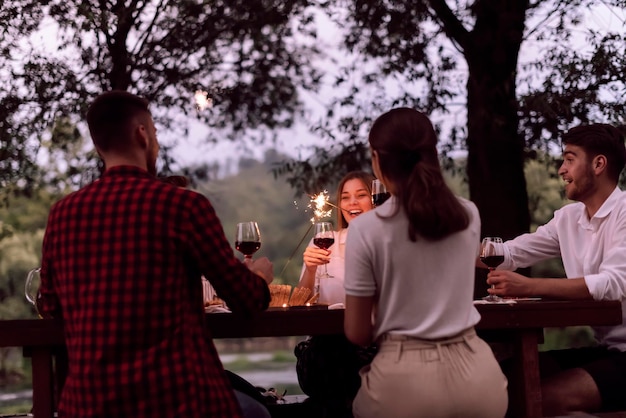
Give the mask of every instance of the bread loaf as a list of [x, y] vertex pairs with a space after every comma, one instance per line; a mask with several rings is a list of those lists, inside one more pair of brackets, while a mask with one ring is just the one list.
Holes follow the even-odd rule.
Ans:
[[291, 295], [289, 302], [289, 306], [301, 306], [305, 305], [311, 294], [311, 289], [304, 287], [295, 287]]
[[280, 307], [287, 306], [289, 301], [291, 290], [291, 285], [269, 284], [271, 299], [269, 307]]

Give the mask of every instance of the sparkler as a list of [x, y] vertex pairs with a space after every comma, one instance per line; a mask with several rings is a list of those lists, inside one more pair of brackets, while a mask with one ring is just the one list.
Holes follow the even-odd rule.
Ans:
[[[310, 231], [314, 223], [320, 219], [330, 217], [332, 213], [332, 207], [339, 209], [339, 207], [329, 202], [328, 190], [325, 190], [316, 195], [309, 195], [310, 199], [310, 202], [307, 207], [313, 209], [314, 216], [311, 218], [311, 222], [308, 228], [293, 251], [290, 255], [279, 275], [282, 276], [287, 266], [306, 237]], [[331, 207], [330, 209], [326, 209], [327, 205]]]
[[325, 209], [327, 205], [328, 206], [338, 208], [337, 206], [332, 204], [329, 201], [328, 192], [329, 191], [325, 190], [317, 195], [310, 195], [311, 200], [308, 207], [313, 209], [314, 216], [311, 219], [311, 223], [315, 223], [319, 219], [330, 217], [332, 212], [332, 208], [327, 210]]

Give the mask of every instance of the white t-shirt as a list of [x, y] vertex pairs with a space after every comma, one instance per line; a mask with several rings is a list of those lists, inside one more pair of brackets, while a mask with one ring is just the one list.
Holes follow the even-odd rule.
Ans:
[[514, 270], [521, 267], [528, 267], [541, 260], [561, 256], [567, 277], [572, 278], [583, 277], [590, 293], [595, 300], [622, 300], [623, 325], [615, 326], [593, 327], [596, 339], [602, 344], [626, 352], [626, 284], [626, 194], [617, 187], [592, 218], [588, 218], [584, 204], [579, 202], [569, 204], [556, 211], [552, 220], [537, 229], [536, 232], [522, 235], [505, 243], [505, 261], [497, 269]]
[[408, 239], [408, 219], [401, 208], [395, 216], [383, 218], [377, 215], [389, 216], [399, 202], [393, 195], [389, 200], [375, 210], [362, 214], [351, 222], [346, 243], [346, 267], [345, 286], [346, 294], [354, 296], [375, 296], [377, 303], [374, 315], [374, 340], [385, 333], [398, 334], [424, 339], [438, 339], [455, 335], [475, 325], [480, 320], [480, 315], [473, 305], [475, 266], [480, 244], [480, 219], [476, 206], [468, 200], [458, 198], [470, 215], [470, 224], [468, 228], [439, 241], [428, 241], [420, 237], [414, 243]]
[[[347, 228], [342, 230], [333, 232], [335, 241], [329, 249], [331, 252], [330, 260], [327, 265], [328, 274], [334, 277], [329, 278], [320, 278], [320, 294], [318, 302], [322, 304], [326, 304], [345, 303], [344, 277], [345, 273], [345, 247], [347, 232]], [[316, 276], [324, 272], [324, 266], [317, 266]], [[302, 280], [306, 267], [303, 262], [303, 265], [300, 280]], [[313, 246], [313, 240], [311, 239], [309, 246]]]

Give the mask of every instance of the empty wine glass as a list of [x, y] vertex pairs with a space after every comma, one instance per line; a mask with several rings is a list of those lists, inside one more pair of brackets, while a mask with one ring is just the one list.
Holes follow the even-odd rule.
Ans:
[[[331, 246], [334, 244], [334, 235], [333, 226], [331, 222], [316, 222], [314, 226], [314, 235], [313, 244], [320, 248], [327, 250]], [[325, 278], [329, 278], [333, 277], [327, 273], [327, 266], [328, 265], [324, 264], [324, 271], [320, 277]]]
[[[503, 242], [500, 237], [485, 237], [481, 243], [479, 258], [488, 268], [491, 273], [494, 269], [504, 261], [504, 249], [502, 244]], [[484, 300], [494, 302], [502, 301], [502, 298], [496, 295], [491, 294], [482, 298]], [[496, 287], [493, 284], [492, 289]]]
[[36, 302], [38, 295], [40, 284], [40, 268], [36, 268], [29, 271], [25, 283], [25, 288], [24, 290], [27, 301], [31, 303], [35, 308], [38, 314]]
[[390, 193], [387, 190], [385, 185], [378, 179], [374, 179], [372, 182], [372, 187], [371, 192], [373, 205], [377, 207], [381, 205], [390, 197]]
[[243, 222], [237, 224], [236, 229], [235, 248], [244, 255], [244, 258], [251, 258], [254, 253], [260, 249], [261, 245], [261, 236], [257, 222], [253, 221]]

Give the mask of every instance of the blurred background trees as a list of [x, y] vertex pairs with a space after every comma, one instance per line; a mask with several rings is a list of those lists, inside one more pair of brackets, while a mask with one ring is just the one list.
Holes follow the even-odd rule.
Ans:
[[[548, 157], [559, 153], [559, 134], [575, 124], [594, 122], [624, 123], [625, 36], [624, 21], [625, 0], [543, 0], [539, 1], [477, 0], [470, 1], [266, 0], [132, 0], [67, 2], [60, 0], [16, 0], [4, 3], [0, 11], [0, 140], [0, 195], [30, 192], [34, 183], [74, 187], [97, 176], [98, 167], [81, 120], [86, 106], [99, 91], [118, 88], [141, 94], [152, 102], [161, 137], [185, 138], [193, 121], [207, 128], [205, 142], [230, 141], [271, 145], [280, 129], [304, 122], [320, 140], [305, 154], [276, 163], [275, 174], [284, 174], [297, 193], [320, 191], [350, 170], [370, 167], [366, 133], [373, 118], [393, 106], [412, 106], [430, 114], [441, 132], [441, 155], [450, 158], [456, 150], [467, 154], [466, 178], [470, 198], [479, 206], [484, 233], [512, 237], [530, 229], [530, 219], [523, 162], [536, 158], [538, 150]], [[185, 167], [171, 157], [172, 142], [165, 146], [160, 169], [203, 179], [210, 173], [209, 167]], [[57, 170], [52, 172], [40, 160], [56, 152]], [[54, 182], [52, 174], [66, 176], [62, 184]], [[198, 107], [193, 98], [198, 91], [204, 103]], [[310, 110], [312, 96], [322, 113]]]
[[[320, 75], [311, 63], [318, 52], [315, 44], [296, 41], [296, 35], [305, 40], [313, 30], [311, 13], [306, 0], [270, 1], [263, 0], [183, 1], [157, 0], [98, 1], [69, 2], [61, 0], [15, 0], [2, 2], [0, 14], [0, 136], [0, 192], [5, 196], [17, 193], [30, 193], [34, 184], [43, 181], [39, 159], [47, 142], [50, 151], [72, 151], [71, 144], [81, 140], [79, 132], [73, 132], [72, 126], [80, 126], [87, 106], [98, 93], [112, 89], [128, 90], [146, 97], [153, 105], [152, 110], [161, 134], [168, 133], [170, 137], [187, 135], [191, 119], [211, 128], [205, 141], [234, 140], [243, 136], [258, 142], [271, 141], [273, 130], [293, 124], [295, 115], [304, 110], [296, 89], [315, 89]], [[64, 168], [78, 185], [81, 180], [71, 174], [98, 169], [92, 154], [87, 162], [68, 160]], [[173, 143], [163, 147], [162, 169], [167, 173], [175, 165], [178, 172], [185, 172], [169, 156]], [[196, 92], [204, 99], [203, 111], [199, 112], [194, 99]]]

